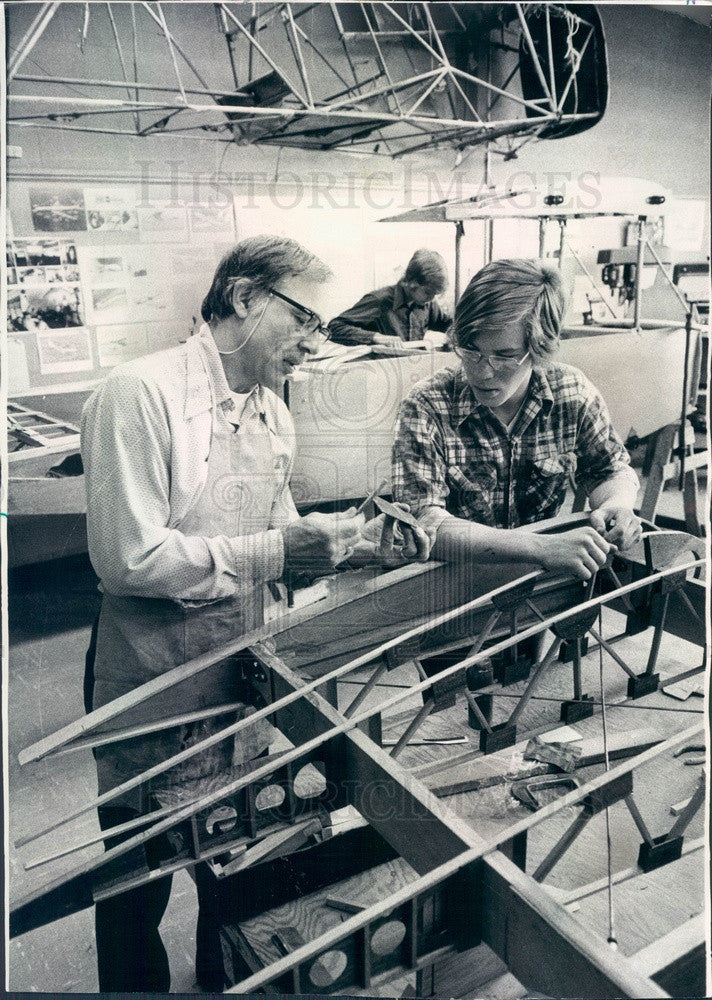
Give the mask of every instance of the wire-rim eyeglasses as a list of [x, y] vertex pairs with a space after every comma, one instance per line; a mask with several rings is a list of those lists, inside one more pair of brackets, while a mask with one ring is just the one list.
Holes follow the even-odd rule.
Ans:
[[474, 365], [478, 365], [484, 361], [488, 363], [493, 372], [513, 372], [520, 368], [525, 361], [530, 355], [529, 349], [521, 358], [508, 358], [486, 355], [476, 349], [467, 349], [459, 346], [455, 346], [455, 352], [461, 359], [469, 362]]

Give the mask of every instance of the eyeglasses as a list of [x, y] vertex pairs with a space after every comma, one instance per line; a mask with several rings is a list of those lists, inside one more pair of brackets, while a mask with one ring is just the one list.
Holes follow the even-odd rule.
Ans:
[[308, 334], [318, 333], [327, 341], [330, 337], [330, 331], [319, 315], [296, 301], [271, 287], [267, 289], [270, 294], [280, 299], [296, 310], [301, 314], [295, 318], [301, 319], [301, 328]]
[[473, 365], [477, 365], [484, 361], [489, 364], [493, 372], [514, 372], [519, 368], [529, 356], [529, 350], [520, 358], [509, 358], [486, 355], [475, 349], [467, 349], [456, 346], [455, 351], [459, 357]]

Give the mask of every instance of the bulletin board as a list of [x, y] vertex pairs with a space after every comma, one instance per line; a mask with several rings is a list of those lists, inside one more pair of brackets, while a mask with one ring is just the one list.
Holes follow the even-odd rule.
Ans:
[[172, 199], [170, 189], [152, 185], [148, 191], [129, 185], [114, 186], [57, 184], [13, 181], [9, 183], [8, 200], [10, 211], [6, 252], [8, 362], [8, 395], [22, 396], [39, 391], [59, 392], [93, 385], [119, 363], [182, 343], [200, 326], [200, 304], [210, 284], [217, 262], [236, 240], [234, 202], [196, 204]]

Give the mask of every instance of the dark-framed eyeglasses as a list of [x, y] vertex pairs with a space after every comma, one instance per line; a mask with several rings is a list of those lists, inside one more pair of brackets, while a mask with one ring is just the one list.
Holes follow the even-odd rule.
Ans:
[[459, 346], [455, 346], [455, 352], [463, 360], [473, 365], [478, 365], [484, 361], [488, 363], [493, 372], [515, 372], [531, 354], [528, 349], [521, 358], [497, 357], [499, 356], [486, 355], [476, 349], [466, 349]]
[[318, 333], [327, 341], [330, 337], [330, 332], [320, 316], [300, 303], [271, 287], [269, 287], [268, 293], [280, 299], [297, 311], [297, 317], [301, 322], [301, 328], [308, 334]]

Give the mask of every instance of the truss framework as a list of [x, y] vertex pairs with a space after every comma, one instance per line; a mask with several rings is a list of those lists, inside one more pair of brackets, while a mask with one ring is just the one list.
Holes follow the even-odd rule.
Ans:
[[[20, 72], [53, 18], [78, 15], [76, 6], [46, 2], [12, 52], [9, 64], [9, 125], [137, 136], [177, 134], [245, 144], [286, 145], [315, 150], [345, 150], [398, 155], [445, 146], [460, 149], [485, 142], [510, 157], [522, 141], [571, 133], [593, 125], [604, 114], [606, 99], [605, 43], [595, 9], [588, 4], [580, 12], [565, 4], [384, 3], [339, 3], [214, 4], [234, 89], [215, 88], [207, 78], [226, 79], [189, 52], [190, 43], [177, 38], [186, 25], [160, 3], [84, 4], [81, 45], [100, 28], [112, 38], [122, 79], [66, 77]], [[160, 32], [166, 70], [175, 80], [153, 82], [139, 59], [139, 37], [149, 28]], [[36, 84], [59, 86], [61, 91], [35, 92]]]
[[[312, 620], [329, 628], [329, 611], [301, 612], [275, 634], [277, 653], [264, 644], [270, 630], [247, 635], [251, 681], [267, 703], [263, 709], [132, 780], [144, 785], [164, 769], [235, 733], [261, 715], [272, 718], [294, 746], [192, 803], [169, 804], [125, 827], [152, 824], [126, 842], [54, 882], [13, 908], [10, 933], [17, 934], [165, 873], [212, 857], [221, 878], [330, 835], [328, 809], [347, 803], [355, 806], [420, 875], [408, 888], [340, 925], [338, 932], [293, 945], [282, 959], [234, 988], [244, 992], [269, 983], [303, 985], [319, 956], [342, 943], [353, 959], [335, 988], [354, 978], [368, 987], [372, 956], [366, 943], [392, 913], [409, 931], [406, 967], [420, 967], [444, 946], [468, 947], [484, 939], [495, 946], [497, 936], [483, 931], [466, 905], [464, 924], [441, 921], [430, 936], [420, 932], [438, 894], [457, 892], [464, 900], [479, 899], [483, 913], [498, 906], [497, 895], [514, 893], [532, 918], [551, 925], [551, 901], [535, 884], [545, 878], [592, 815], [624, 800], [641, 833], [647, 856], [656, 864], [680, 855], [682, 833], [705, 798], [703, 783], [670, 830], [660, 838], [650, 834], [633, 796], [632, 772], [636, 767], [698, 735], [698, 726], [599, 777], [485, 842], [401, 768], [397, 759], [428, 714], [421, 710], [389, 753], [379, 746], [382, 712], [421, 691], [429, 713], [453, 705], [457, 691], [464, 692], [471, 723], [481, 730], [481, 750], [486, 754], [514, 743], [518, 718], [563, 642], [572, 644], [573, 719], [593, 715], [593, 699], [581, 691], [580, 644], [590, 634], [611, 654], [610, 643], [592, 628], [598, 608], [607, 603], [623, 610], [633, 631], [654, 625], [647, 668], [637, 676], [616, 652], [612, 657], [629, 676], [628, 697], [634, 699], [657, 688], [660, 679], [654, 670], [671, 597], [692, 608], [685, 634], [703, 644], [703, 623], [685, 591], [689, 570], [701, 564], [699, 541], [681, 533], [650, 530], [623, 568], [625, 583], [611, 566], [597, 596], [577, 581], [551, 581], [538, 572], [518, 576], [452, 609], [452, 600], [463, 580], [447, 592], [448, 567], [409, 567], [390, 577], [402, 598], [419, 593], [422, 606], [436, 609], [435, 617], [403, 631], [403, 621], [394, 623], [392, 637], [374, 648], [373, 634], [363, 635], [363, 586], [354, 601], [334, 603], [345, 640], [325, 644], [315, 668]], [[121, 715], [225, 658], [225, 648], [192, 661], [24, 751], [24, 763], [55, 752], [138, 735], [136, 726], [120, 728]], [[559, 913], [550, 928], [556, 941], [596, 995], [665, 995], [634, 966], [608, 959], [577, 930], [575, 922]], [[335, 709], [330, 685], [360, 667], [371, 670], [366, 686], [372, 693], [383, 671], [412, 660], [420, 666], [421, 682], [365, 711], [360, 696], [342, 714]], [[527, 830], [564, 807], [579, 803], [584, 811], [530, 878], [495, 850], [509, 843], [511, 853]], [[530, 666], [530, 679], [506, 724], [489, 725], [485, 700], [519, 675], [522, 641], [553, 629], [555, 644]], [[484, 678], [473, 684], [469, 668], [504, 653], [503, 674], [495, 685]], [[291, 668], [310, 658], [299, 650], [312, 628], [311, 680], [306, 683]], [[157, 861], [143, 852], [159, 834], [169, 832], [172, 849]], [[336, 782], [296, 790], [304, 768]], [[374, 806], [373, 788], [388, 786], [388, 810]], [[178, 718], [149, 720], [142, 733], [178, 724]], [[27, 843], [98, 805], [93, 804], [19, 843]], [[565, 990], [561, 968], [539, 988]], [[547, 530], [578, 524], [581, 516], [571, 516]], [[412, 617], [417, 605], [394, 598]], [[368, 647], [359, 656], [357, 624]], [[510, 939], [497, 945], [512, 958]], [[404, 953], [396, 950], [388, 961], [400, 963]], [[294, 652], [287, 667], [280, 648]], [[388, 583], [379, 596], [389, 601]]]

